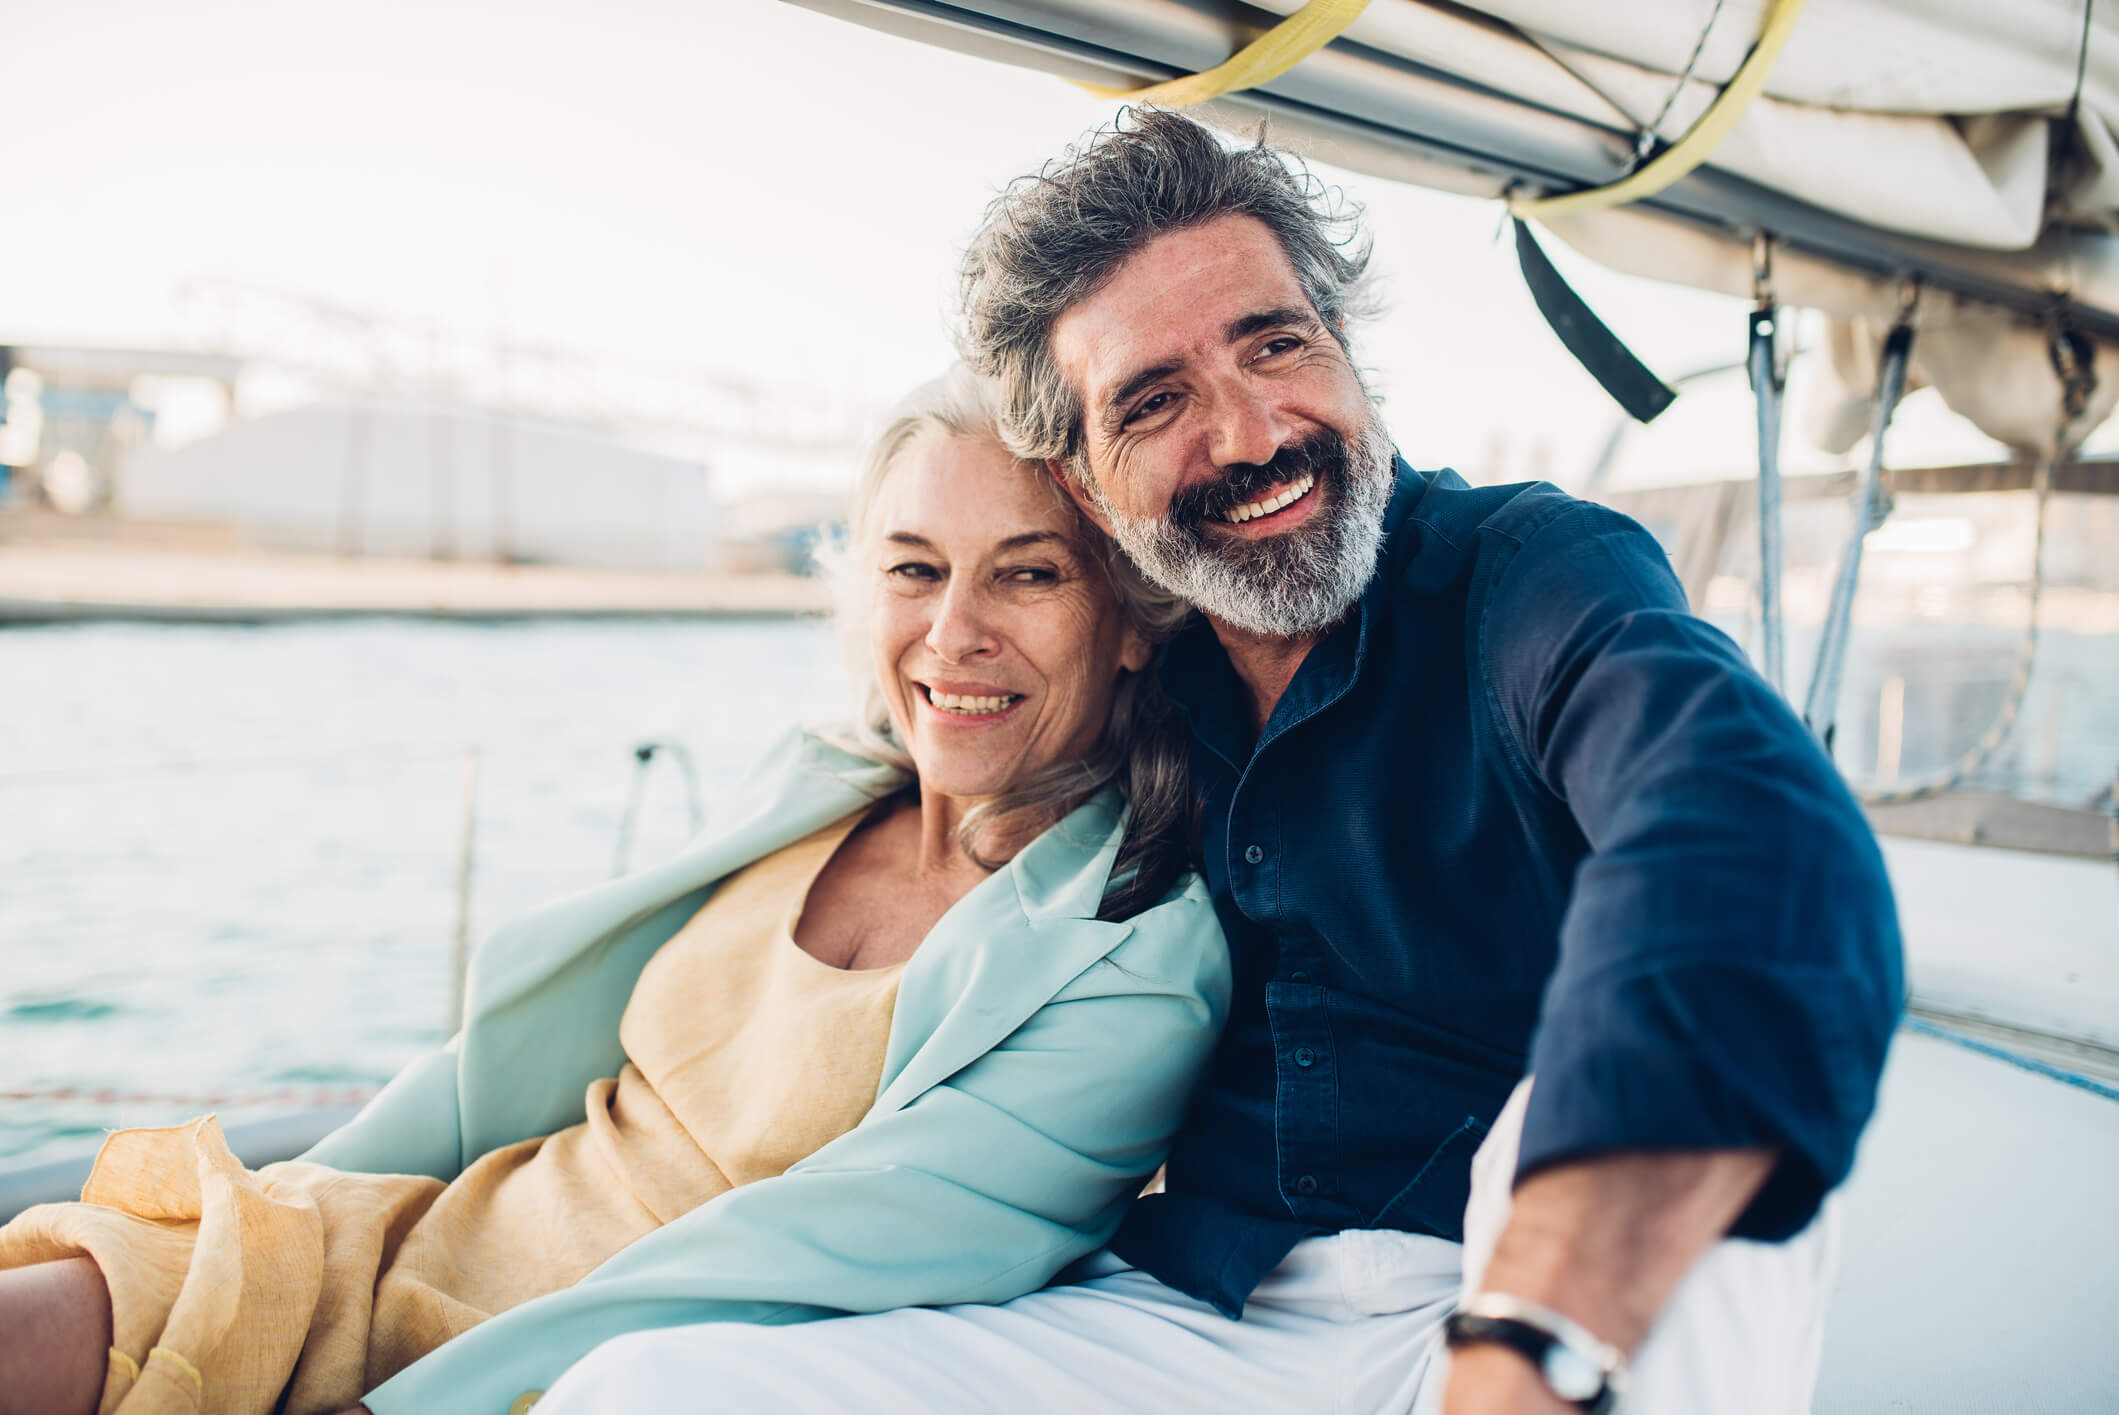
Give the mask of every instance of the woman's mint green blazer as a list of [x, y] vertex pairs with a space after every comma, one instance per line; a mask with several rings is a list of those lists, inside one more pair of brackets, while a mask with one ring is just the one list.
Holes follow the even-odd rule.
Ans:
[[[541, 1390], [602, 1340], [639, 1329], [706, 1321], [785, 1323], [911, 1305], [1004, 1301], [1034, 1289], [1107, 1240], [1142, 1181], [1159, 1165], [1226, 1014], [1230, 979], [1225, 944], [1204, 885], [1194, 876], [1168, 900], [1121, 924], [1094, 919], [1122, 833], [1118, 798], [1107, 792], [1069, 815], [950, 908], [903, 971], [876, 1104], [857, 1126], [784, 1173], [728, 1192], [629, 1246], [573, 1286], [498, 1315], [404, 1370], [364, 1398], [377, 1415], [445, 1411], [503, 1415], [523, 1393]], [[409, 1065], [361, 1114], [302, 1158], [348, 1170], [453, 1176], [486, 1152], [583, 1121], [586, 1087], [622, 1068], [619, 1023], [642, 968], [728, 874], [902, 787], [906, 775], [797, 731], [774, 749], [731, 819], [669, 863], [575, 895], [503, 926], [477, 951], [468, 980], [466, 1022], [451, 1044]]]

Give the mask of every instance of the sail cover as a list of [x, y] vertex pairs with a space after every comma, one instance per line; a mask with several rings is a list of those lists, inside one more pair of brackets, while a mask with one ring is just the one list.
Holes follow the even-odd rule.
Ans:
[[[1753, 237], [1772, 236], [1774, 289], [1781, 302], [1819, 309], [1870, 332], [1899, 317], [1909, 278], [1924, 287], [1914, 383], [1934, 382], [1949, 403], [2002, 441], [2029, 448], [2051, 441], [2059, 384], [2044, 370], [2049, 325], [2059, 311], [2082, 333], [2119, 341], [2119, 5], [2096, 10], [2092, 0], [1808, 0], [1760, 95], [1698, 170], [1634, 205], [1552, 218], [1552, 232], [1612, 268], [1748, 297], [1754, 290]], [[1761, 31], [1768, 0], [1632, 0], [1617, 6], [1569, 0], [1485, 0], [1476, 6], [1373, 0], [1338, 39], [1274, 79], [1195, 109], [1204, 121], [1246, 132], [1266, 118], [1276, 135], [1337, 166], [1448, 191], [1499, 198], [1601, 186], [1628, 172], [1647, 144], [1677, 140], [1736, 73]], [[791, 0], [879, 29], [1096, 85], [1136, 85], [1213, 67], [1303, 1], [1153, 0]], [[2086, 433], [2119, 397], [2119, 357], [2098, 349], [2099, 394], [2067, 435]]]

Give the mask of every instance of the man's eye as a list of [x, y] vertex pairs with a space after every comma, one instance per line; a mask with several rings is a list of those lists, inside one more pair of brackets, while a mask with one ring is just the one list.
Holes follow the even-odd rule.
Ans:
[[1303, 341], [1293, 336], [1278, 336], [1268, 342], [1262, 350], [1262, 354], [1269, 357], [1299, 348]]
[[1167, 408], [1173, 400], [1173, 395], [1167, 392], [1152, 395], [1136, 406], [1126, 420], [1129, 424], [1142, 418], [1151, 416]]

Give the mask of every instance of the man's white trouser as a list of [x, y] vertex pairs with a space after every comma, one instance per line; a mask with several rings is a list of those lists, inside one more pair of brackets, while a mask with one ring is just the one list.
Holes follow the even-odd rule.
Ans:
[[[650, 1415], [677, 1411], [924, 1412], [1268, 1411], [1347, 1415], [1438, 1411], [1447, 1365], [1441, 1322], [1475, 1284], [1506, 1218], [1528, 1081], [1516, 1092], [1474, 1161], [1463, 1244], [1390, 1230], [1350, 1231], [1304, 1241], [1262, 1282], [1236, 1323], [1103, 1252], [1088, 1260], [1083, 1280], [1034, 1292], [1004, 1305], [909, 1309], [780, 1327], [714, 1324], [642, 1332], [608, 1342], [578, 1364], [539, 1402], [537, 1415]], [[1808, 1411], [1837, 1244], [1831, 1205], [1816, 1224], [1784, 1245], [1722, 1242], [1694, 1267], [1635, 1360], [1627, 1415], [1794, 1415]]]

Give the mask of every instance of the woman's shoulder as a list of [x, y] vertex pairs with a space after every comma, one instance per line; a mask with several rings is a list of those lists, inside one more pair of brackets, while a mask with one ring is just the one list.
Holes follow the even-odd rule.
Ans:
[[1105, 956], [1108, 963], [1130, 974], [1183, 985], [1225, 1001], [1229, 983], [1229, 964], [1226, 940], [1204, 879], [1195, 871], [1187, 869], [1161, 900], [1121, 923], [1130, 930], [1127, 938]]

